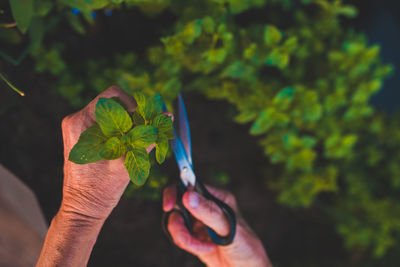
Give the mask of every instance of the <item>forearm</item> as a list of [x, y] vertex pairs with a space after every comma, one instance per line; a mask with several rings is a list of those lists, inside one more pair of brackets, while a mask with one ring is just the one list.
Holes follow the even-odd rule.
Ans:
[[45, 266], [86, 266], [92, 250], [104, 221], [93, 220], [74, 214], [69, 214], [61, 209], [53, 219], [49, 228], [41, 254], [36, 267]]

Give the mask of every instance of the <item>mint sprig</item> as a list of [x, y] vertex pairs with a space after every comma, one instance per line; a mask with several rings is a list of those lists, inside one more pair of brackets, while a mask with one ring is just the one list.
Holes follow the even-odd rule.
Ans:
[[137, 103], [137, 107], [135, 112], [131, 114], [119, 103], [118, 99], [112, 98], [100, 98], [97, 103], [95, 109], [95, 115], [97, 123], [89, 128], [81, 134], [78, 141], [69, 153], [69, 160], [75, 163], [80, 164], [92, 163], [102, 160], [111, 160], [126, 156], [124, 164], [129, 174], [131, 181], [137, 185], [141, 186], [145, 183], [149, 175], [151, 166], [146, 148], [155, 143], [156, 159], [159, 164], [164, 162], [169, 146], [168, 139], [173, 138], [172, 122], [172, 118], [162, 113], [162, 103], [161, 96], [157, 94], [152, 97], [146, 97], [143, 93], [137, 92], [133, 95]]

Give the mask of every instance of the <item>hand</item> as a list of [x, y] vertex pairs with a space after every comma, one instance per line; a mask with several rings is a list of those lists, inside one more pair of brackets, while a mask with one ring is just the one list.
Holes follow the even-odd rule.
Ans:
[[60, 211], [73, 217], [77, 217], [81, 221], [104, 221], [109, 215], [114, 207], [116, 206], [129, 182], [129, 176], [124, 166], [124, 158], [120, 158], [115, 160], [102, 160], [94, 163], [79, 165], [68, 160], [70, 151], [77, 142], [81, 133], [91, 126], [96, 123], [94, 112], [96, 104], [99, 98], [105, 98], [118, 97], [126, 107], [129, 112], [133, 112], [136, 107], [135, 100], [118, 87], [114, 86], [109, 88], [93, 100], [83, 109], [63, 119], [62, 124], [62, 130], [64, 146], [64, 175], [63, 198]]
[[[107, 98], [118, 97], [129, 111], [133, 112], [136, 106], [135, 101], [121, 89], [115, 86], [109, 88], [93, 100], [83, 109], [65, 118], [62, 122], [62, 129], [64, 145], [64, 176], [63, 197], [60, 209], [52, 221], [45, 240], [37, 266], [86, 266], [91, 252], [104, 221], [109, 215], [120, 199], [129, 181], [129, 176], [124, 166], [123, 158], [108, 161], [104, 160], [94, 163], [79, 165], [68, 160], [70, 150], [78, 141], [80, 134], [95, 123], [94, 109], [98, 99], [102, 97]], [[149, 146], [148, 151], [153, 148]]]
[[[239, 213], [236, 201], [233, 194], [207, 186], [206, 186], [210, 193], [230, 206], [236, 214], [237, 224], [236, 234], [232, 243], [227, 246], [218, 246], [212, 242], [204, 226], [210, 227], [218, 234], [224, 236], [228, 234], [230, 228], [229, 224], [220, 208], [213, 202], [204, 198], [203, 196], [189, 189], [183, 196], [183, 204], [192, 215], [197, 219], [194, 223], [193, 230], [194, 234], [193, 237], [185, 227], [183, 218], [179, 213], [174, 212], [170, 215], [168, 225], [168, 230], [177, 246], [195, 255], [208, 266], [228, 267], [233, 266], [259, 267], [272, 266], [261, 242]], [[176, 186], [169, 186], [164, 190], [163, 201], [163, 208], [165, 212], [171, 211], [175, 205], [176, 199]]]

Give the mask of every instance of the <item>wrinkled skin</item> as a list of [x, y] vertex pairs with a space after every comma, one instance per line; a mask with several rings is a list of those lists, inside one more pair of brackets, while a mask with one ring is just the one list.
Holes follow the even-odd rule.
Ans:
[[81, 133], [91, 126], [96, 123], [94, 112], [98, 98], [103, 97], [108, 98], [118, 96], [129, 112], [133, 112], [136, 107], [134, 99], [117, 87], [111, 87], [93, 100], [84, 109], [66, 117], [62, 122], [62, 127], [64, 146], [64, 175], [63, 198], [61, 207], [64, 211], [83, 215], [83, 216], [95, 219], [105, 219], [117, 204], [130, 180], [127, 172], [124, 166], [124, 158], [120, 158], [115, 160], [102, 160], [94, 163], [79, 165], [68, 160], [69, 152], [78, 140]]
[[[120, 87], [112, 86], [102, 93], [81, 110], [64, 118], [62, 122], [62, 131], [64, 146], [64, 172], [63, 195], [60, 209], [53, 219], [48, 232], [37, 266], [86, 266], [88, 259], [98, 234], [105, 220], [117, 204], [130, 180], [124, 165], [124, 158], [113, 160], [104, 160], [94, 163], [79, 165], [68, 160], [69, 152], [78, 140], [81, 133], [96, 122], [94, 112], [96, 104], [99, 98], [105, 98], [118, 97], [130, 113], [135, 110], [136, 104], [133, 98], [125, 93]], [[148, 152], [153, 148], [149, 147]]]

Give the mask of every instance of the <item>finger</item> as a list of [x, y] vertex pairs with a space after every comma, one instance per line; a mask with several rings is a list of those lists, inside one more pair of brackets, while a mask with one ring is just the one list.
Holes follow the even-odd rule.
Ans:
[[166, 187], [163, 192], [163, 208], [164, 212], [168, 212], [172, 210], [176, 202], [176, 195], [177, 195], [176, 191], [176, 187], [175, 185], [171, 185], [171, 186]]
[[170, 119], [173, 121], [174, 121], [174, 117], [172, 113], [168, 112], [164, 112], [161, 114], [164, 114], [172, 118]]
[[206, 188], [213, 196], [222, 201], [228, 205], [236, 212], [238, 212], [236, 200], [232, 193], [229, 192], [224, 190], [218, 189], [214, 187], [207, 185], [205, 185]]
[[169, 218], [168, 226], [168, 230], [172, 237], [175, 244], [179, 247], [195, 255], [200, 255], [211, 252], [211, 251], [215, 250], [215, 246], [213, 243], [200, 241], [189, 233], [184, 223], [183, 217], [177, 212], [173, 212]]
[[230, 229], [229, 223], [220, 207], [214, 202], [205, 198], [199, 194], [193, 191], [187, 191], [183, 196], [183, 204], [195, 218], [202, 222], [206, 225], [211, 228], [218, 234], [224, 236], [228, 234]]
[[149, 153], [155, 148], [155, 144], [151, 144], [150, 146], [146, 147], [147, 154], [148, 153]]

